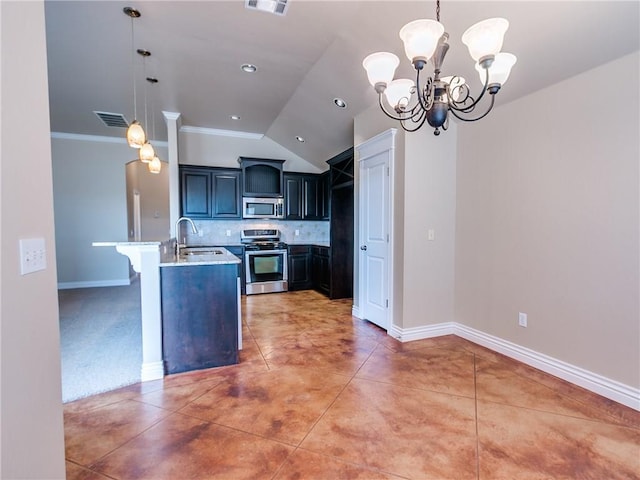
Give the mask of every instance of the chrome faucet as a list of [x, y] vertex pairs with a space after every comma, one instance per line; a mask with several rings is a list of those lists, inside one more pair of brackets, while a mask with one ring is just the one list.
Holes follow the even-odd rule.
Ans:
[[181, 221], [188, 221], [191, 225], [192, 233], [197, 235], [198, 231], [194, 223], [190, 218], [186, 217], [180, 217], [176, 222], [175, 226], [176, 246], [176, 256], [180, 256], [180, 248], [186, 247], [186, 244], [181, 244], [179, 237], [180, 232], [179, 229], [179, 225]]

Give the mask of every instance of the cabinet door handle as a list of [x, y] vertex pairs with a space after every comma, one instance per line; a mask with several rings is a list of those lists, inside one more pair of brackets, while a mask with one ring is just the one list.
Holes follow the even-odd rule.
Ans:
[[367, 249], [367, 246], [365, 245], [363, 245], [359, 248], [364, 251], [368, 250]]

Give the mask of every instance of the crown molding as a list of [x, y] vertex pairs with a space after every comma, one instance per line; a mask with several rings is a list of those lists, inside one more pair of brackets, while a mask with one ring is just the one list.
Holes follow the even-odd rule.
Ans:
[[[127, 144], [125, 137], [113, 137], [81, 134], [61, 132], [51, 132], [50, 134], [51, 138], [68, 140], [72, 140], [94, 142], [106, 143]], [[153, 141], [153, 146], [164, 147], [168, 147], [168, 142], [164, 141]]]
[[190, 126], [183, 126], [180, 128], [180, 132], [207, 135], [220, 136], [240, 138], [258, 140], [263, 138], [265, 136], [263, 134], [247, 132], [226, 130], [209, 128], [198, 127]]

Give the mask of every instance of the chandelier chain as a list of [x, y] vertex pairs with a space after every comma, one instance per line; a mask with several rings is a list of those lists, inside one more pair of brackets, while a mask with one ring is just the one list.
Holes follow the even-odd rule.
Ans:
[[436, 3], [436, 19], [439, 23], [440, 21], [440, 0], [437, 0]]

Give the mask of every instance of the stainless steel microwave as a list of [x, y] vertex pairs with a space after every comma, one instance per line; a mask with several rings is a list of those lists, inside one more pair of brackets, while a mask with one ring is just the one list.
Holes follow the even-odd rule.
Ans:
[[243, 218], [284, 219], [284, 202], [283, 198], [265, 198], [243, 197]]

